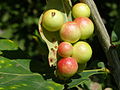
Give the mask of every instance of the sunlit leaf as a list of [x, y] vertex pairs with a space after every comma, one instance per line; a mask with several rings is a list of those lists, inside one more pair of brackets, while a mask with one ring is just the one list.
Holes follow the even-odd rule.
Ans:
[[56, 83], [50, 79], [45, 80], [41, 74], [37, 73], [35, 73], [31, 72], [30, 67], [31, 69], [31, 64], [30, 66], [31, 60], [29, 59], [24, 59], [24, 60], [22, 59], [12, 60], [2, 57], [0, 57], [0, 90], [3, 90], [1, 89], [6, 90], [41, 90], [39, 89], [46, 90], [61, 90], [63, 89], [63, 85], [59, 85], [61, 84]]
[[18, 49], [18, 45], [14, 42], [12, 40], [4, 39], [0, 39], [0, 50], [17, 50]]

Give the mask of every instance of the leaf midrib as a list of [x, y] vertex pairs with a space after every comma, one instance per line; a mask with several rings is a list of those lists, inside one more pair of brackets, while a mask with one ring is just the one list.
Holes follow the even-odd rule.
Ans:
[[19, 76], [37, 76], [35, 75], [39, 76], [41, 74], [35, 73], [26, 74], [22, 74], [16, 73], [17, 74], [10, 73], [0, 72], [0, 74], [8, 75]]

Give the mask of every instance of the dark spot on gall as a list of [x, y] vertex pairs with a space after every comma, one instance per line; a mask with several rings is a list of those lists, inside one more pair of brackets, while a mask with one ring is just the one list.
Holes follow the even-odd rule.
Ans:
[[51, 51], [54, 52], [55, 52], [54, 48], [51, 48]]
[[52, 17], [54, 17], [56, 13], [54, 12], [52, 12]]
[[52, 62], [53, 62], [53, 58], [50, 58], [49, 61]]
[[58, 47], [59, 46], [55, 46], [56, 50]]
[[54, 48], [51, 48], [51, 52], [52, 51], [54, 56], [56, 56], [56, 53]]

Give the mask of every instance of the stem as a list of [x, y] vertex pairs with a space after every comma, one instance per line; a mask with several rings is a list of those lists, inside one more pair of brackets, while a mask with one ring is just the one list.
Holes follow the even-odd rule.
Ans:
[[87, 70], [83, 70], [83, 72], [94, 72], [92, 71], [99, 72], [100, 71], [110, 73], [110, 71], [106, 68], [103, 68], [99, 69], [95, 69]]
[[108, 34], [105, 26], [102, 20], [95, 4], [93, 0], [82, 0], [83, 3], [85, 3], [90, 7], [91, 11], [91, 15], [97, 29], [96, 28], [96, 33], [98, 37], [99, 41], [100, 42], [105, 53], [108, 61], [108, 65], [110, 70], [111, 70], [111, 74], [112, 74], [119, 89], [120, 89], [120, 76], [119, 78], [120, 72], [120, 61], [116, 50], [114, 49], [116, 48], [112, 48], [111, 45], [110, 38]]
[[63, 8], [65, 12], [65, 17], [67, 21], [66, 22], [68, 21], [67, 16], [66, 12], [67, 14], [65, 7], [64, 2], [65, 1], [61, 0], [62, 2]]
[[79, 90], [84, 90], [78, 86], [75, 87]]

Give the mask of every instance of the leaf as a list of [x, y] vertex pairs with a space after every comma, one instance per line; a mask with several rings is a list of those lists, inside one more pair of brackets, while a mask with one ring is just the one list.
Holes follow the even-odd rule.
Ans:
[[84, 82], [90, 80], [85, 78], [84, 78], [81, 78], [77, 79], [71, 80], [73, 81], [68, 84], [68, 88], [72, 88], [77, 86], [78, 85], [82, 84]]
[[115, 23], [114, 28], [111, 35], [111, 40], [113, 45], [119, 45], [120, 43], [120, 20], [119, 20]]
[[11, 40], [5, 39], [0, 39], [0, 50], [17, 50], [18, 49], [18, 45]]
[[0, 51], [0, 55], [1, 54], [4, 52]]
[[105, 73], [104, 69], [95, 69], [91, 70], [85, 70], [81, 73], [79, 73], [80, 76], [85, 78], [89, 78], [91, 76], [95, 74], [101, 74]]
[[54, 82], [50, 79], [45, 80], [41, 74], [37, 73], [35, 73], [31, 72], [30, 67], [31, 67], [30, 62], [31, 64], [31, 60], [29, 59], [23, 59], [11, 60], [7, 58], [3, 57], [0, 57], [0, 90], [41, 90], [39, 89], [46, 90], [61, 90], [63, 89], [63, 85], [61, 85], [57, 83]]
[[[48, 47], [49, 51], [48, 57], [49, 65], [51, 66], [55, 66], [57, 61], [57, 50], [58, 44], [61, 40], [59, 34], [59, 32], [50, 32], [44, 29], [41, 24], [42, 20], [43, 13], [40, 17], [38, 24], [39, 30], [41, 37], [46, 43]], [[65, 18], [65, 23], [66, 21], [70, 21], [72, 20], [71, 13], [71, 4], [70, 0], [48, 0], [46, 8], [46, 10], [51, 9], [56, 9], [62, 12]]]
[[[69, 87], [68, 88], [76, 87], [76, 86], [81, 84], [85, 82], [90, 80], [89, 77], [95, 74], [101, 74], [105, 73], [103, 69], [103, 72], [102, 69], [97, 69], [99, 70], [95, 69], [96, 70], [85, 70], [83, 71], [84, 72], [78, 73], [77, 77], [78, 77], [77, 79], [75, 75], [75, 79], [73, 76], [72, 83], [71, 81], [68, 85]], [[100, 73], [100, 71], [101, 71], [101, 72]]]

